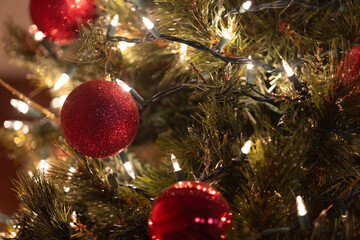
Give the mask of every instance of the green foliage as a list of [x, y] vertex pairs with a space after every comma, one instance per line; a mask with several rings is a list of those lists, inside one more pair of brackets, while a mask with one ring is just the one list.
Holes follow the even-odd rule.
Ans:
[[[6, 50], [17, 61], [30, 68], [39, 86], [52, 87], [55, 80], [67, 67], [70, 61], [76, 61], [79, 65], [72, 82], [67, 87], [71, 89], [80, 82], [100, 78], [120, 78], [128, 83], [147, 99], [165, 88], [187, 82], [191, 79], [200, 79], [202, 83], [196, 84], [186, 91], [162, 100], [151, 106], [143, 113], [138, 135], [132, 145], [137, 145], [156, 140], [161, 149], [163, 161], [145, 165], [136, 156], [130, 158], [138, 177], [130, 183], [155, 196], [175, 181], [169, 159], [172, 153], [177, 157], [187, 179], [195, 180], [217, 171], [223, 166], [243, 159], [241, 149], [246, 140], [251, 139], [253, 146], [249, 154], [235, 166], [207, 181], [223, 194], [231, 206], [234, 218], [233, 230], [229, 235], [230, 239], [260, 239], [262, 230], [287, 227], [296, 231], [285, 235], [274, 234], [273, 239], [296, 238], [326, 239], [330, 238], [355, 239], [359, 236], [360, 201], [357, 178], [360, 174], [358, 137], [360, 104], [359, 75], [350, 80], [337, 71], [339, 59], [335, 53], [321, 60], [323, 55], [339, 48], [346, 51], [360, 42], [360, 9], [358, 0], [352, 0], [322, 8], [307, 8], [298, 4], [283, 8], [224, 15], [244, 2], [235, 0], [214, 1], [210, 0], [194, 0], [188, 1], [166, 0], [145, 1], [147, 9], [141, 9], [129, 1], [114, 0], [110, 1], [100, 0], [98, 4], [99, 18], [81, 31], [80, 40], [62, 50], [68, 53], [54, 57], [42, 51], [43, 43], [35, 42], [27, 32], [9, 24]], [[22, 175], [18, 184], [18, 194], [25, 204], [20, 222], [26, 227], [19, 238], [27, 239], [33, 236], [42, 239], [69, 238], [70, 211], [78, 213], [78, 225], [73, 236], [85, 239], [148, 239], [147, 220], [151, 202], [144, 195], [117, 183], [127, 184], [130, 180], [117, 156], [105, 159], [88, 158], [60, 144], [67, 151], [54, 162], [46, 178], [37, 175], [31, 179]], [[148, 32], [141, 22], [141, 16], [150, 16], [161, 33], [196, 41], [214, 49], [228, 29], [232, 38], [221, 52], [222, 56], [246, 57], [250, 55], [257, 61], [280, 67], [282, 57], [286, 60], [300, 58], [307, 60], [307, 64], [294, 70], [308, 91], [304, 94], [297, 92], [287, 77], [278, 73], [266, 73], [259, 67], [254, 68], [255, 86], [246, 85], [246, 67], [226, 63], [208, 53], [190, 47], [185, 51], [180, 44], [161, 39], [119, 49], [117, 43], [109, 42], [104, 35], [110, 20], [117, 13], [120, 19], [115, 35], [131, 38], [143, 38]], [[331, 206], [323, 220], [313, 225], [312, 232], [298, 232], [295, 200], [297, 195], [304, 196], [311, 224], [323, 210]], [[269, 102], [253, 100], [265, 95], [274, 100]], [[260, 1], [252, 1], [255, 6], [268, 1]], [[67, 193], [59, 191], [65, 187], [71, 188]], [[76, 172], [68, 172], [72, 166]]]
[[70, 222], [71, 208], [66, 200], [63, 192], [52, 183], [50, 183], [43, 175], [36, 173], [32, 178], [25, 174], [20, 174], [19, 179], [16, 183], [17, 192], [20, 199], [24, 204], [22, 210], [23, 215], [20, 220], [23, 225], [18, 236], [22, 239], [70, 239], [71, 234], [70, 227]]

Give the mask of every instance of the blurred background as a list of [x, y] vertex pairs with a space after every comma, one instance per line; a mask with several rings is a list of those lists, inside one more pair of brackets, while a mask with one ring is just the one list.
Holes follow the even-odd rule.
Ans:
[[[26, 29], [32, 24], [31, 21], [29, 11], [29, 1], [19, 0], [14, 0], [10, 1], [0, 0], [0, 37], [1, 41], [0, 56], [0, 78], [10, 84], [15, 88], [27, 95], [35, 95], [32, 99], [38, 103], [45, 107], [49, 107], [50, 98], [46, 90], [35, 94], [35, 88], [26, 81], [27, 69], [18, 67], [10, 62], [9, 61], [3, 49], [4, 42], [3, 39], [5, 32], [5, 23], [11, 19], [18, 25]], [[18, 204], [13, 188], [12, 181], [16, 176], [17, 170], [21, 168], [24, 163], [22, 163], [11, 158], [11, 153], [5, 150], [5, 147], [0, 142], [0, 214], [4, 214], [10, 216], [16, 211]], [[23, 120], [32, 121], [32, 118], [21, 113], [15, 109], [10, 104], [10, 99], [14, 97], [10, 92], [1, 86], [0, 87], [0, 104], [1, 108], [0, 115], [0, 124], [3, 129], [4, 120]]]

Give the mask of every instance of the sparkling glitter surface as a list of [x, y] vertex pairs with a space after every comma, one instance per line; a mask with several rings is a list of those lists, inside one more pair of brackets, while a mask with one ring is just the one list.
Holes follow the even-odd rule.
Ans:
[[[340, 63], [338, 68], [340, 72], [341, 80], [343, 84], [348, 85], [352, 84], [354, 80], [359, 73], [360, 69], [360, 45], [359, 45], [352, 49], [348, 52]], [[357, 87], [360, 87], [359, 84], [357, 84]]]
[[152, 239], [172, 240], [189, 239], [199, 240], [224, 239], [231, 226], [232, 218], [232, 214], [229, 206], [225, 199], [219, 192], [209, 185], [197, 182], [184, 181], [176, 183], [168, 188], [159, 195], [153, 204], [148, 221], [149, 233]]
[[94, 80], [82, 84], [76, 88], [70, 93], [65, 102], [61, 111], [61, 127], [65, 137], [69, 144], [75, 149], [85, 155], [99, 158], [112, 156], [128, 146], [132, 141], [136, 134], [138, 126], [139, 120], [138, 110], [135, 102], [129, 93], [125, 91], [117, 84], [113, 82], [102, 80]]
[[77, 31], [78, 29], [79, 23], [86, 25], [87, 21], [94, 18], [94, 11], [95, 9], [94, 0], [31, 0], [30, 5], [30, 12], [33, 22], [37, 25], [38, 29], [44, 33], [49, 38], [59, 45], [63, 45], [71, 43], [78, 35]]

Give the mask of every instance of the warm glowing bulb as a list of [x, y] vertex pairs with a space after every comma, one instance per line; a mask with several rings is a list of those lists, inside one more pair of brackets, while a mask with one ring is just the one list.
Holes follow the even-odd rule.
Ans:
[[125, 169], [131, 178], [135, 179], [135, 174], [133, 170], [130, 162], [128, 161], [129, 162], [125, 162], [123, 165]]
[[143, 22], [146, 27], [146, 28], [150, 30], [154, 28], [154, 25], [151, 20], [145, 17], [142, 17]]
[[180, 171], [181, 171], [180, 164], [179, 166], [178, 160], [174, 154], [171, 154], [171, 159], [173, 166], [175, 172]]
[[303, 199], [302, 200], [301, 196], [297, 196], [296, 199], [297, 206], [298, 216], [304, 216], [308, 213], [307, 212]]
[[124, 82], [122, 80], [116, 79], [116, 81], [124, 91], [129, 92], [131, 92], [129, 91], [133, 88], [130, 87]]
[[242, 9], [247, 10], [245, 11], [249, 10], [252, 4], [252, 2], [251, 1], [247, 1], [242, 4]]
[[290, 77], [294, 75], [294, 73], [291, 68], [290, 66], [286, 61], [282, 60], [283, 66], [288, 77]]
[[71, 215], [71, 219], [70, 226], [72, 227], [76, 227], [76, 224], [75, 224], [77, 221], [77, 215], [75, 211], [73, 211]]
[[75, 173], [76, 171], [77, 170], [73, 167], [69, 168], [69, 170], [70, 173]]
[[[247, 69], [251, 69], [249, 70], [253, 69], [254, 65], [252, 63], [248, 63], [250, 64], [247, 64]], [[248, 59], [252, 60], [250, 59], [252, 59], [250, 55], [249, 54]]]
[[13, 126], [14, 130], [17, 130], [21, 129], [24, 125], [22, 121], [14, 121], [14, 125]]
[[227, 29], [228, 30], [224, 30], [222, 34], [222, 37], [228, 40], [232, 39], [231, 38], [231, 30]]
[[44, 33], [40, 31], [37, 31], [34, 36], [34, 38], [36, 41], [40, 41], [44, 39], [45, 37]]
[[63, 96], [53, 98], [50, 103], [50, 106], [53, 108], [61, 108], [63, 105], [67, 97], [67, 95], [61, 95]]
[[117, 15], [115, 15], [112, 19], [110, 24], [114, 27], [117, 27], [119, 20], [119, 16]]
[[65, 187], [64, 185], [63, 190], [64, 188], [64, 192], [68, 193], [70, 191], [70, 187]]
[[181, 42], [179, 52], [180, 56], [180, 60], [182, 61], [185, 60], [186, 55], [188, 47], [186, 44], [182, 43]]
[[42, 159], [39, 163], [38, 168], [41, 173], [46, 174], [49, 168], [49, 165], [45, 159]]
[[13, 107], [17, 109], [21, 112], [25, 114], [29, 111], [29, 106], [25, 103], [19, 100], [15, 99], [11, 99], [10, 102], [10, 103]]
[[59, 90], [62, 86], [70, 80], [70, 76], [68, 74], [64, 73], [63, 73], [62, 74], [58, 79], [55, 84], [53, 88], [55, 91]]
[[249, 153], [252, 145], [252, 143], [249, 139], [248, 142], [247, 140], [241, 149], [242, 153], [247, 154]]
[[4, 127], [8, 129], [13, 129], [17, 131], [18, 130], [19, 130], [24, 127], [24, 123], [21, 121], [11, 121], [8, 120], [4, 121]]

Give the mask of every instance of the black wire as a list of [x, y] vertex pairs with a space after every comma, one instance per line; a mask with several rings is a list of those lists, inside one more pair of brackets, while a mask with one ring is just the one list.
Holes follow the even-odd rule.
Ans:
[[252, 236], [247, 238], [247, 240], [251, 240], [262, 239], [264, 237], [266, 237], [273, 234], [284, 233], [288, 233], [293, 232], [301, 230], [300, 229], [296, 227], [294, 228], [281, 227], [283, 228], [270, 228], [265, 230], [258, 234], [256, 234]]
[[[260, 11], [267, 9], [276, 9], [288, 7], [298, 4], [304, 7], [311, 8], [315, 8], [319, 9], [327, 7], [333, 4], [333, 3], [340, 2], [339, 0], [332, 0], [328, 2], [324, 3], [317, 3], [317, 1], [299, 0], [285, 0], [287, 1], [282, 0], [278, 0], [273, 2], [256, 5], [251, 5], [251, 7], [247, 10], [245, 11], [249, 12], [253, 12]], [[238, 14], [241, 9], [241, 5], [240, 7], [233, 8], [233, 9], [228, 12], [231, 14]], [[222, 12], [222, 17], [225, 17], [227, 13], [225, 11], [223, 14]]]
[[[261, 67], [268, 73], [280, 72], [284, 71], [284, 67], [275, 67], [269, 64], [262, 63], [258, 61], [252, 60], [247, 58], [237, 57], [225, 57], [220, 55], [219, 51], [211, 49], [200, 43], [195, 41], [187, 40], [178, 37], [161, 34], [159, 38], [173, 42], [182, 43], [199, 50], [209, 53], [215, 57], [227, 63], [230, 63], [242, 65], [251, 64]], [[143, 38], [128, 38], [120, 36], [107, 36], [107, 39], [112, 42], [124, 42], [140, 44], [141, 43], [154, 41], [157, 39], [150, 34]], [[300, 66], [307, 62], [307, 61], [300, 59], [295, 59], [288, 62], [291, 67], [295, 67]]]
[[120, 186], [125, 187], [131, 189], [132, 189], [136, 192], [141, 194], [147, 198], [151, 201], [152, 201], [156, 198], [146, 191], [135, 186], [130, 184], [130, 185], [125, 184], [121, 183], [119, 183]]
[[229, 163], [221, 167], [213, 172], [198, 179], [198, 181], [202, 182], [211, 179], [220, 175], [228, 170], [232, 169], [233, 167], [237, 166], [246, 162], [245, 160], [244, 162], [246, 155], [242, 153], [239, 160], [233, 160]]

